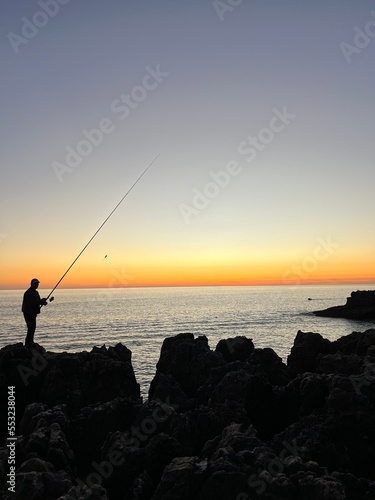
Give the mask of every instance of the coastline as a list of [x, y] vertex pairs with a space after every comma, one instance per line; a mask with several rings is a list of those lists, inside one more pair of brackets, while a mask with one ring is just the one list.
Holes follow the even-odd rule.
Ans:
[[20, 344], [8, 346], [0, 350], [1, 397], [6, 399], [9, 387], [14, 387], [16, 415], [14, 441], [9, 441], [7, 415], [1, 410], [1, 485], [3, 494], [10, 494], [6, 473], [11, 470], [9, 442], [15, 457], [14, 484], [16, 498], [29, 498], [30, 492], [52, 499], [86, 498], [199, 499], [220, 498], [238, 500], [253, 498], [306, 499], [310, 498], [366, 500], [375, 494], [375, 329], [342, 337], [332, 342], [315, 333], [298, 332], [286, 364], [271, 348], [257, 348], [251, 339], [241, 336], [221, 340], [214, 349], [210, 348], [206, 337], [182, 334], [164, 339], [155, 375], [150, 386], [148, 400], [142, 401], [133, 369], [131, 352], [123, 345], [95, 347], [89, 352], [67, 353], [48, 352], [36, 344], [30, 351]]

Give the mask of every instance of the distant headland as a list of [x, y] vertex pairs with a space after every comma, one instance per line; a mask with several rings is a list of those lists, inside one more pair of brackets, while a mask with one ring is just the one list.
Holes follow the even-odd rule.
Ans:
[[337, 318], [345, 318], [359, 320], [368, 320], [375, 319], [375, 291], [353, 291], [350, 297], [348, 297], [345, 305], [334, 306], [324, 310], [314, 311], [314, 315]]

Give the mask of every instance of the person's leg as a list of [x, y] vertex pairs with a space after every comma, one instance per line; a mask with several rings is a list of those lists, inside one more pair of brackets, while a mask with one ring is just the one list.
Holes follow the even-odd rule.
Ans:
[[27, 333], [25, 341], [25, 345], [32, 344], [34, 341], [34, 335], [36, 328], [36, 315], [32, 315], [24, 314], [25, 321], [27, 326]]

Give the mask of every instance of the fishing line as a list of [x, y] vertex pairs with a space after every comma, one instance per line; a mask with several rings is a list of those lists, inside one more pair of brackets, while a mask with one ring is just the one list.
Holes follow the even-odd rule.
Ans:
[[[51, 295], [71, 269], [85, 250], [96, 236], [113, 214], [136, 185], [140, 180], [146, 172], [157, 159], [160, 155], [160, 152], [151, 162], [147, 167], [141, 174], [117, 204], [100, 226], [89, 240], [76, 257], [62, 276], [51, 291], [46, 298], [47, 301]], [[51, 301], [54, 299], [52, 298], [49, 300]]]

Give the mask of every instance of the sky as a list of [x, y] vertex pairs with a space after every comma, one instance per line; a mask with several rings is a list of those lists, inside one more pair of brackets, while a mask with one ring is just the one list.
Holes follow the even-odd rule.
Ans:
[[63, 287], [314, 284], [319, 283], [375, 283], [374, 179], [375, 131], [373, 118], [375, 109], [375, 3], [369, 0], [319, 0], [312, 2], [297, 0], [126, 0], [3, 0], [0, 9], [0, 53], [2, 64], [0, 215], [0, 289], [26, 288], [33, 277], [40, 279], [42, 288], [52, 288], [98, 228], [150, 163], [155, 161], [95, 237], [61, 283]]

